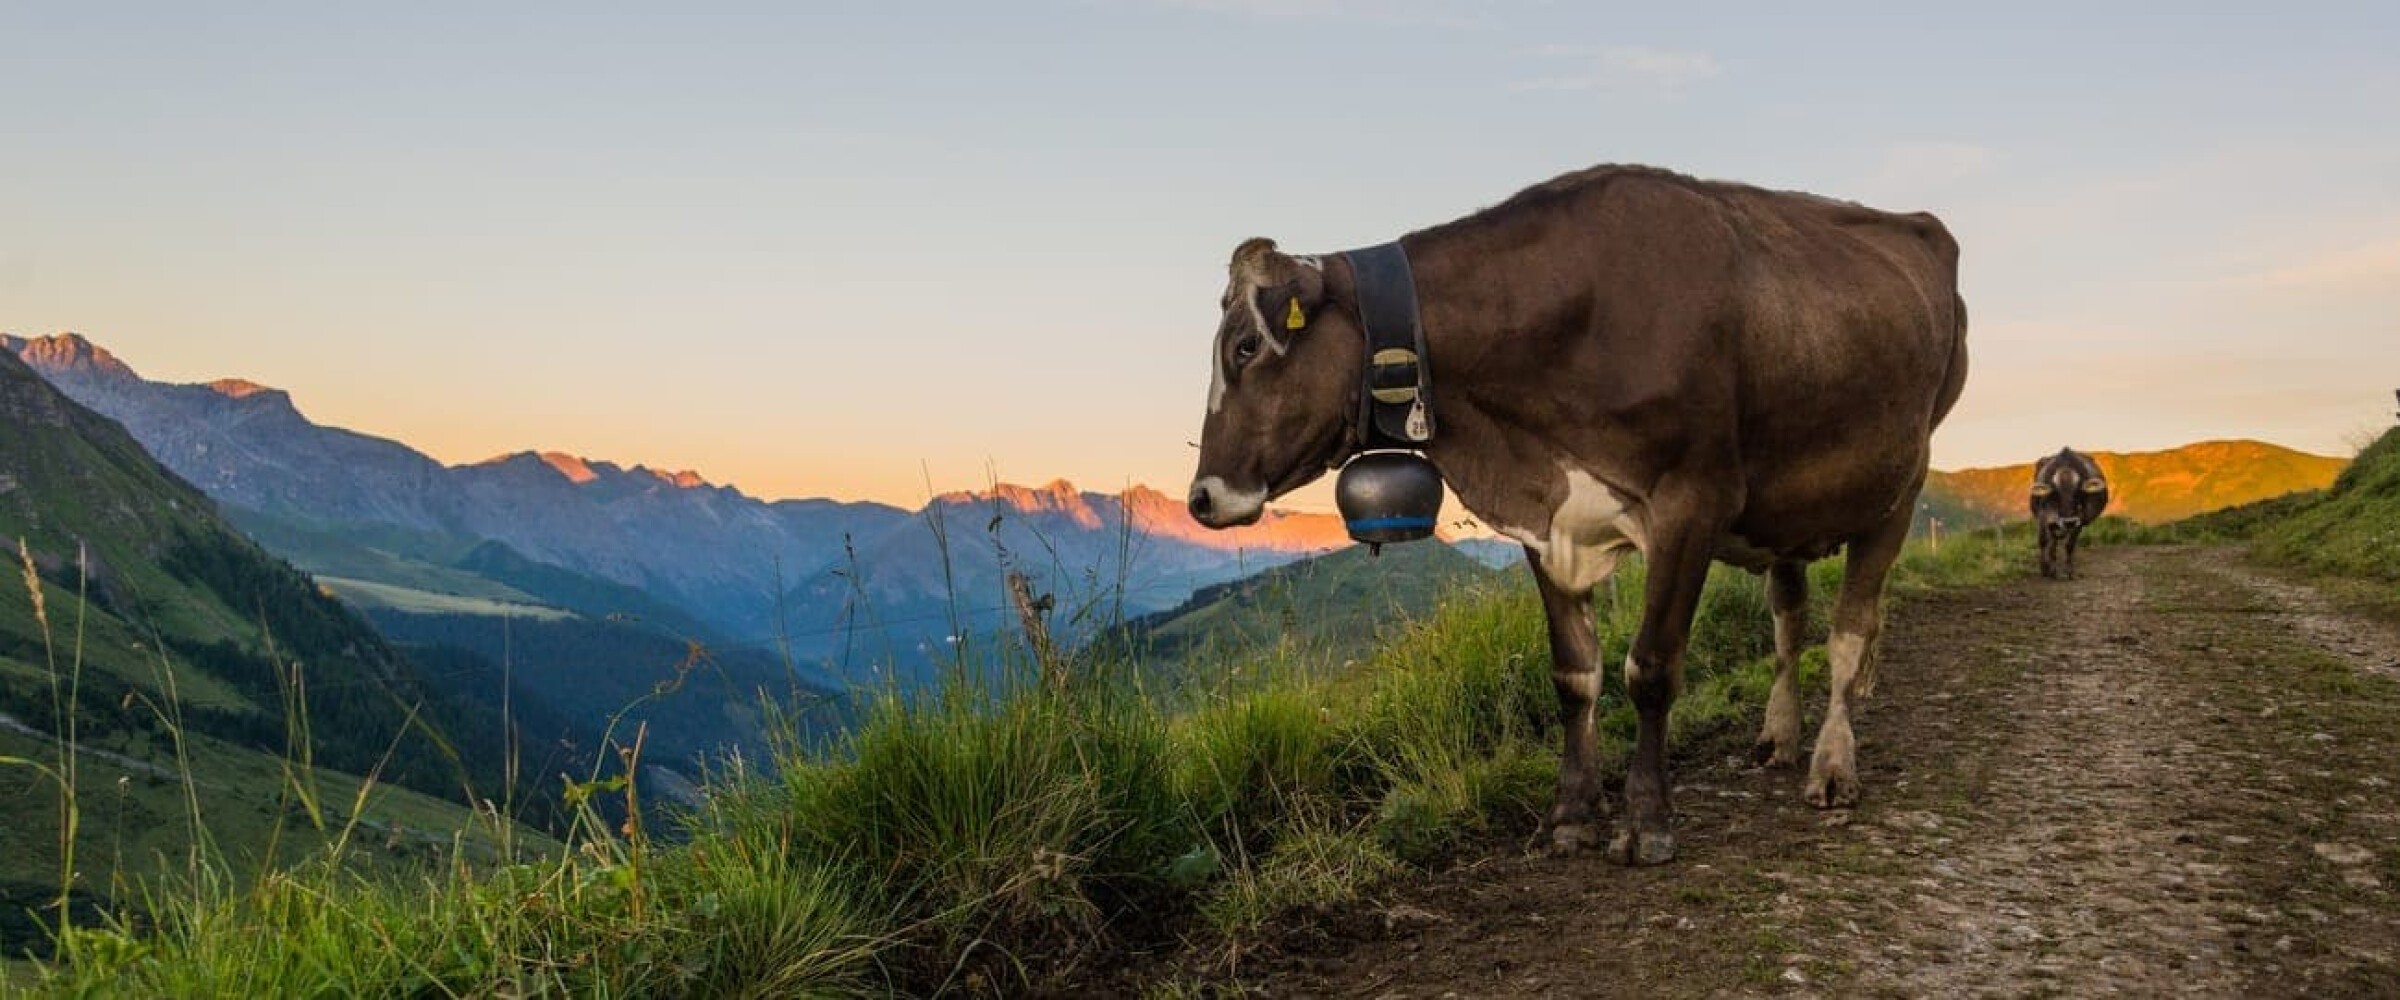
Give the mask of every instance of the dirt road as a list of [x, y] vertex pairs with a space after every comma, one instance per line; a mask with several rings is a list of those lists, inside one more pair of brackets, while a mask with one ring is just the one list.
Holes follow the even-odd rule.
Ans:
[[1895, 612], [1886, 633], [1882, 680], [1859, 731], [1865, 799], [1856, 810], [1822, 814], [1799, 801], [1800, 773], [1752, 770], [1733, 758], [1750, 734], [1700, 750], [1678, 768], [1679, 862], [1629, 872], [1597, 858], [1548, 859], [1503, 846], [1484, 859], [1385, 891], [1370, 905], [1296, 922], [1277, 955], [1245, 966], [1243, 984], [1269, 996], [1388, 997], [2174, 995], [2219, 996], [2400, 996], [2400, 634], [2335, 612], [2307, 589], [2242, 567], [2222, 549], [2112, 548], [2087, 553], [2079, 581], [2026, 580], [1919, 600]]

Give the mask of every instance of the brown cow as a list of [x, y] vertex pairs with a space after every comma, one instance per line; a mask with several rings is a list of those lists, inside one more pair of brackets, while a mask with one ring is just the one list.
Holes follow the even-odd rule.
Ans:
[[2040, 570], [2044, 577], [2070, 579], [2075, 577], [2075, 559], [2081, 531], [2100, 517], [2109, 503], [2108, 486], [2098, 465], [2088, 455], [2063, 447], [2057, 454], [2043, 458], [2036, 465], [2028, 503], [2035, 522]]
[[[1556, 801], [1547, 823], [1555, 850], [1598, 845], [1594, 703], [1600, 689], [1588, 595], [1629, 549], [1642, 552], [1649, 568], [1641, 623], [1623, 670], [1640, 722], [1612, 856], [1629, 864], [1673, 858], [1664, 742], [1690, 626], [1712, 558], [1767, 573], [1775, 622], [1776, 676], [1756, 754], [1766, 764], [1794, 763], [1801, 738], [1795, 667], [1806, 619], [1805, 565], [1847, 546], [1849, 559], [1829, 645], [1833, 687], [1804, 794], [1822, 808], [1856, 801], [1852, 702], [1870, 689], [1881, 589], [1904, 540], [1928, 461], [1929, 435], [1958, 398], [1967, 372], [1964, 305], [1956, 290], [1957, 244], [1931, 214], [1896, 215], [1822, 197], [1701, 180], [1647, 167], [1601, 166], [1537, 185], [1488, 210], [1401, 238], [1423, 324], [1433, 436], [1420, 447], [1475, 516], [1524, 545], [1545, 605], [1566, 743]], [[1293, 257], [1256, 238], [1235, 249], [1212, 358], [1212, 381], [1190, 507], [1197, 521], [1217, 529], [1255, 521], [1268, 500], [1306, 484], [1362, 447], [1361, 386], [1368, 368], [1353, 268], [1344, 256]]]

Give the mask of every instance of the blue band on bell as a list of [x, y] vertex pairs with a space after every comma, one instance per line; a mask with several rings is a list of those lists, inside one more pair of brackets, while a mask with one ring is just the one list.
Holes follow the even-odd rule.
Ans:
[[1428, 517], [1388, 517], [1371, 519], [1347, 521], [1344, 526], [1352, 533], [1387, 530], [1431, 530], [1435, 525], [1435, 519]]

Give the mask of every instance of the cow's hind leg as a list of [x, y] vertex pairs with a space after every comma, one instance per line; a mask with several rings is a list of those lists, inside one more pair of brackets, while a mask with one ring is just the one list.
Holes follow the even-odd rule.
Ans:
[[1886, 578], [1905, 541], [1913, 503], [1904, 503], [1882, 524], [1849, 545], [1843, 584], [1834, 611], [1833, 633], [1828, 643], [1831, 678], [1829, 703], [1813, 755], [1805, 798], [1820, 809], [1854, 805], [1859, 792], [1852, 725], [1854, 702], [1872, 691], [1874, 644], [1881, 626], [1880, 601]]
[[1659, 864], [1674, 859], [1675, 847], [1670, 827], [1670, 790], [1665, 751], [1669, 713], [1681, 687], [1683, 659], [1690, 629], [1711, 560], [1711, 544], [1720, 521], [1705, 517], [1687, 517], [1679, 528], [1658, 539], [1650, 550], [1642, 621], [1625, 664], [1626, 691], [1637, 712], [1636, 744], [1625, 782], [1626, 810], [1609, 852], [1613, 858], [1625, 864]]
[[1601, 841], [1595, 813], [1601, 790], [1594, 731], [1595, 704], [1600, 693], [1597, 638], [1591, 616], [1588, 590], [1578, 593], [1557, 584], [1543, 570], [1539, 556], [1529, 550], [1528, 556], [1544, 604], [1552, 655], [1552, 676], [1559, 703], [1564, 742], [1556, 801], [1547, 819], [1553, 851], [1562, 853], [1599, 845]]
[[1768, 593], [1773, 615], [1775, 654], [1775, 674], [1760, 733], [1752, 751], [1755, 763], [1780, 768], [1795, 763], [1801, 736], [1801, 711], [1797, 688], [1798, 652], [1806, 634], [1808, 594], [1805, 563], [1778, 561], [1768, 571]]

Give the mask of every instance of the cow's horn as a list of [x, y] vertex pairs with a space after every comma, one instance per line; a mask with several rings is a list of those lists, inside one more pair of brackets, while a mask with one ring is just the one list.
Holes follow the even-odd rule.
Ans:
[[1277, 245], [1271, 238], [1255, 237], [1242, 242], [1234, 252], [1231, 263], [1232, 274], [1238, 278], [1246, 278], [1251, 285], [1264, 285], [1267, 280], [1267, 265], [1270, 255], [1276, 251]]

